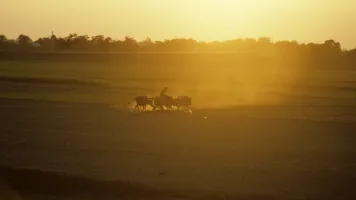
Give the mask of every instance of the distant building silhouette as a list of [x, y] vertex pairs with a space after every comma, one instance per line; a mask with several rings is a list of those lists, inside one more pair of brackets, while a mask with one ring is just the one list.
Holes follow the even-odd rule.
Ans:
[[50, 51], [50, 52], [54, 52], [55, 48], [56, 37], [55, 36], [52, 30], [51, 36]]

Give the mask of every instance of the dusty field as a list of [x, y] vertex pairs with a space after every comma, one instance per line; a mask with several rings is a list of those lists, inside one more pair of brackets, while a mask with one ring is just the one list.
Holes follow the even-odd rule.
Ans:
[[356, 125], [351, 123], [314, 121], [310, 120], [258, 118], [245, 116], [249, 109], [221, 110], [207, 110], [195, 111], [193, 115], [173, 113], [163, 113], [138, 115], [97, 104], [56, 103], [36, 101], [1, 99], [1, 125], [0, 165], [61, 171], [102, 180], [125, 180], [143, 183], [156, 188], [190, 190], [224, 191], [228, 193], [291, 197], [310, 197], [322, 199], [338, 199], [356, 197], [351, 185], [356, 184], [356, 134]]
[[[1, 65], [0, 98], [0, 165], [38, 170], [51, 170], [88, 178], [95, 183], [89, 186], [90, 190], [108, 181], [128, 181], [144, 185], [161, 194], [157, 196], [143, 192], [143, 196], [130, 198], [143, 198], [146, 194], [148, 199], [166, 198], [177, 199], [224, 199], [228, 195], [233, 199], [356, 199], [353, 187], [356, 183], [356, 115], [354, 71], [321, 71], [298, 77], [299, 82], [283, 82], [285, 87], [273, 87], [272, 82], [257, 82], [257, 77], [246, 79], [226, 89], [229, 84], [222, 82], [225, 72], [212, 79], [197, 78], [199, 87], [189, 82], [179, 81], [177, 77], [163, 79], [165, 73], [154, 77], [149, 69], [144, 77], [133, 76], [134, 71], [121, 73], [121, 80], [111, 71], [101, 70], [101, 74], [92, 67], [85, 71], [82, 65], [71, 72], [64, 64], [59, 67], [45, 68], [45, 63], [29, 63], [25, 64], [6, 62]], [[161, 86], [167, 84], [171, 87], [171, 94], [187, 94], [193, 96], [193, 114], [179, 113], [152, 113], [134, 114], [127, 109], [127, 102], [139, 94], [157, 95]], [[26, 192], [16, 184], [19, 180], [7, 183], [11, 178], [5, 174], [14, 173], [1, 169], [5, 184], [21, 197], [27, 199], [57, 199], [51, 194], [45, 194], [37, 188]], [[80, 196], [77, 192], [70, 192], [59, 198], [70, 199]], [[253, 94], [247, 92], [248, 83], [255, 83]], [[119, 185], [100, 192], [107, 194], [114, 191]], [[80, 180], [73, 188], [78, 186], [78, 190], [84, 190]], [[33, 188], [41, 184], [34, 181], [29, 184]], [[54, 177], [64, 188], [63, 179]], [[220, 85], [224, 90], [218, 93]]]

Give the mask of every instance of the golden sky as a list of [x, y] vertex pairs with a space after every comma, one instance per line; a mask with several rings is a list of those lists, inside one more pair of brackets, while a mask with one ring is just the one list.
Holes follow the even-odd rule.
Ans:
[[0, 34], [4, 34], [13, 39], [21, 33], [30, 35], [33, 39], [49, 35], [52, 30], [59, 36], [65, 36], [71, 33], [94, 35], [101, 34], [117, 39], [121, 39], [125, 36], [131, 36], [139, 40], [149, 37], [155, 40], [169, 39], [177, 37], [187, 37], [207, 41], [232, 39], [240, 37], [270, 37], [274, 40], [296, 40], [302, 42], [322, 42], [327, 39], [334, 39], [341, 42], [344, 48], [356, 48], [356, 0], [30, 0], [1, 0], [0, 5], [1, 10], [0, 17]]

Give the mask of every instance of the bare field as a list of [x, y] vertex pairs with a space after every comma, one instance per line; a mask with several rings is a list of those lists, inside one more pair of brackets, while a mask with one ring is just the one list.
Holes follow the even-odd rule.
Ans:
[[[356, 194], [352, 189], [356, 182], [356, 102], [356, 72], [349, 70], [309, 70], [270, 68], [265, 67], [260, 71], [240, 66], [235, 70], [231, 66], [219, 67], [217, 62], [204, 67], [203, 64], [178, 67], [170, 64], [146, 65], [142, 60], [138, 63], [117, 64], [111, 63], [37, 62], [1, 61], [0, 66], [0, 147], [0, 165], [38, 170], [49, 170], [101, 181], [131, 181], [162, 191], [170, 191], [168, 196], [152, 196], [147, 193], [146, 199], [223, 199], [228, 197], [232, 199], [355, 199]], [[190, 95], [193, 99], [193, 113], [131, 113], [126, 103], [138, 95], [156, 96], [164, 86], [168, 86], [170, 95]], [[8, 182], [22, 198], [35, 199], [40, 196], [46, 200], [47, 196], [35, 189], [29, 195], [13, 182]], [[79, 195], [74, 191], [63, 198], [68, 200]], [[131, 196], [139, 199], [144, 197]]]

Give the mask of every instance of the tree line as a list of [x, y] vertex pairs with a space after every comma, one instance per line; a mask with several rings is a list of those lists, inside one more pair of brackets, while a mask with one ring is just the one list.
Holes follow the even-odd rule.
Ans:
[[305, 62], [312, 64], [339, 65], [337, 64], [349, 65], [356, 64], [356, 48], [351, 50], [342, 49], [341, 44], [333, 40], [327, 40], [323, 43], [299, 43], [296, 41], [278, 41], [274, 42], [269, 38], [260, 38], [256, 39], [250, 38], [227, 40], [226, 41], [204, 42], [197, 41], [193, 39], [178, 38], [161, 41], [154, 41], [149, 38], [142, 41], [138, 41], [133, 38], [128, 36], [121, 40], [116, 40], [102, 35], [98, 35], [90, 37], [87, 35], [79, 35], [74, 33], [64, 37], [58, 37], [54, 35], [46, 37], [41, 37], [36, 40], [32, 40], [29, 36], [21, 34], [15, 39], [9, 39], [4, 35], [0, 35], [0, 51], [44, 52], [256, 52], [268, 56], [276, 56], [283, 62]]

